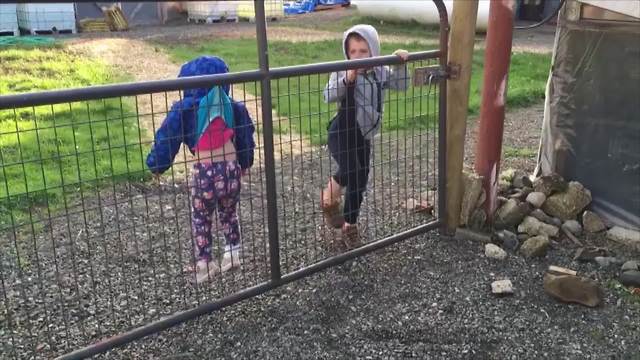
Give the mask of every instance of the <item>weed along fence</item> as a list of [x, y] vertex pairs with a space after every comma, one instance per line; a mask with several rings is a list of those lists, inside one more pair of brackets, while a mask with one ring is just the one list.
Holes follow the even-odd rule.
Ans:
[[[326, 104], [322, 94], [332, 71], [400, 65], [401, 59], [396, 55], [270, 69], [263, 2], [255, 1], [257, 43], [260, 69], [248, 71], [0, 96], [0, 358], [83, 358], [104, 352], [386, 246], [441, 227], [444, 208], [444, 112], [448, 21], [442, 1], [436, 0], [441, 20], [440, 49], [409, 54], [406, 91], [386, 91], [380, 133], [372, 139], [369, 180], [358, 222], [363, 244], [349, 250], [332, 247], [341, 232], [325, 226], [320, 205], [320, 190], [337, 168], [327, 148], [327, 126], [337, 110], [336, 103]], [[192, 227], [191, 168], [198, 159], [182, 146], [170, 170], [155, 179], [144, 162], [154, 142], [154, 134], [174, 105], [195, 89], [207, 89], [229, 86], [229, 97], [247, 108], [255, 126], [255, 152], [253, 166], [242, 178], [238, 211], [243, 256], [241, 268], [214, 276], [211, 281], [195, 284], [183, 268], [194, 263]], [[221, 251], [223, 236], [213, 223], [214, 257]]]

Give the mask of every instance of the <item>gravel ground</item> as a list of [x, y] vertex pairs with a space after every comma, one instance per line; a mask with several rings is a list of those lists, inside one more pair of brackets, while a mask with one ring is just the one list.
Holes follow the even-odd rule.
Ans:
[[[505, 261], [490, 260], [483, 256], [481, 244], [440, 237], [428, 234], [302, 280], [212, 315], [201, 318], [108, 354], [104, 358], [187, 359], [207, 358], [322, 359], [394, 359], [409, 358], [474, 359], [637, 359], [640, 351], [637, 335], [640, 330], [640, 305], [607, 289], [604, 305], [596, 309], [557, 303], [542, 292], [542, 273], [549, 264], [569, 266], [603, 282], [613, 273], [596, 269], [593, 265], [572, 263], [568, 248], [555, 247], [544, 260], [527, 260], [513, 254]], [[505, 278], [512, 279], [516, 292], [512, 297], [496, 298], [490, 294], [490, 282]]]
[[[544, 260], [525, 260], [513, 254], [503, 263], [486, 259], [480, 244], [451, 239], [441, 239], [433, 232], [402, 243], [140, 341], [102, 356], [109, 359], [274, 358], [372, 358], [572, 358], [638, 358], [639, 303], [606, 285], [616, 272], [571, 262], [572, 244], [558, 243]], [[99, 193], [85, 193], [74, 203], [78, 212], [36, 228], [24, 227], [0, 236], [0, 264], [3, 300], [0, 304], [0, 358], [48, 358], [161, 317], [267, 280], [266, 211], [263, 171], [258, 158], [256, 170], [245, 180], [240, 214], [245, 242], [246, 260], [243, 271], [232, 273], [205, 287], [191, 287], [181, 269], [191, 259], [187, 185], [179, 175], [165, 177], [163, 184], [108, 186]], [[302, 138], [296, 137], [276, 141], [277, 177], [283, 271], [289, 272], [332, 255], [326, 244], [335, 234], [324, 228], [317, 210], [318, 192], [331, 167], [323, 149], [309, 147]], [[434, 144], [428, 133], [403, 141], [393, 136], [380, 138], [371, 187], [362, 216], [367, 240], [378, 239], [427, 221], [429, 217], [406, 210], [403, 205], [409, 197], [437, 202], [430, 191], [436, 186], [434, 147], [415, 144]], [[173, 77], [178, 67], [143, 41], [183, 41], [212, 36], [245, 36], [255, 30], [251, 24], [215, 24], [141, 29], [118, 35], [121, 39], [79, 36], [72, 47], [104, 57], [119, 49], [128, 49], [130, 63], [140, 68], [136, 80]], [[557, 303], [542, 293], [542, 271], [550, 264], [571, 267], [600, 282], [606, 290], [605, 305], [595, 309]], [[539, 134], [542, 105], [506, 114], [505, 147], [535, 150]], [[549, 52], [553, 32], [545, 28], [536, 32], [516, 33], [514, 48]], [[336, 37], [316, 30], [294, 31], [272, 27], [270, 36], [297, 41], [319, 36]], [[493, 298], [488, 287], [491, 281], [506, 278], [513, 280], [516, 294], [506, 298]], [[536, 161], [530, 156], [506, 156], [503, 166], [531, 171]], [[469, 125], [466, 166], [473, 164], [475, 123]], [[126, 64], [117, 61], [115, 65], [127, 73]], [[587, 239], [603, 246], [603, 239]], [[618, 249], [618, 256], [630, 256]], [[107, 56], [109, 63], [118, 57]]]
[[[0, 257], [3, 300], [0, 304], [0, 344], [0, 358], [24, 357], [48, 358], [168, 315], [266, 281], [270, 277], [268, 272], [265, 183], [262, 157], [260, 151], [251, 174], [244, 179], [239, 213], [243, 235], [245, 258], [243, 271], [228, 274], [205, 286], [193, 287], [182, 272], [183, 267], [191, 262], [188, 184], [170, 175], [165, 176], [161, 184], [109, 184], [97, 194], [88, 192], [68, 197], [69, 214], [49, 221], [45, 214], [33, 214], [43, 222], [35, 228], [25, 226], [0, 236]], [[276, 136], [277, 166], [276, 172], [283, 273], [290, 272], [330, 256], [329, 242], [333, 241], [336, 233], [325, 228], [318, 210], [319, 190], [332, 168], [324, 148], [303, 148], [300, 139]], [[433, 189], [437, 175], [434, 159], [434, 133], [424, 132], [399, 136], [395, 134], [382, 136], [378, 139], [370, 187], [361, 218], [367, 242], [409, 229], [430, 219], [404, 209], [405, 199], [431, 196], [430, 202], [435, 204], [436, 198], [428, 191]]]

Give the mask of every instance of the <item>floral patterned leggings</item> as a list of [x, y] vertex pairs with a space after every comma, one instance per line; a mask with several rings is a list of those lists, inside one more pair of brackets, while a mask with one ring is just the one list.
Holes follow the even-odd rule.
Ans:
[[236, 160], [207, 163], [196, 163], [193, 167], [192, 200], [192, 230], [195, 241], [195, 255], [197, 260], [211, 260], [212, 232], [212, 212], [217, 211], [218, 218], [226, 241], [226, 245], [233, 246], [238, 245], [240, 241], [240, 234], [236, 209], [238, 204], [241, 184], [241, 170]]

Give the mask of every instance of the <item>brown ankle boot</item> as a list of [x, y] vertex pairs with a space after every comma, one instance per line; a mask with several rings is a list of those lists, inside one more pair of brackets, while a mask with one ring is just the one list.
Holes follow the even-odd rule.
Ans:
[[356, 224], [348, 224], [344, 223], [346, 224], [342, 228], [342, 239], [345, 246], [347, 250], [354, 249], [361, 246], [362, 244], [361, 238]]
[[345, 222], [344, 218], [341, 212], [342, 205], [340, 200], [336, 201], [326, 202], [323, 197], [321, 192], [321, 208], [324, 216], [325, 222], [328, 226], [338, 229], [342, 227]]

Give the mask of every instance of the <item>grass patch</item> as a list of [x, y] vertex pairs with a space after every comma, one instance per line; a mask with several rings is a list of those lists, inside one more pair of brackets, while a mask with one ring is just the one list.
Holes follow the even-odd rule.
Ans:
[[[369, 24], [375, 27], [380, 35], [395, 35], [399, 36], [424, 37], [428, 35], [436, 39], [439, 31], [439, 27], [421, 24], [413, 20], [409, 21], [398, 21], [382, 20], [367, 16], [356, 15], [340, 18], [339, 20], [323, 22], [320, 30], [342, 33], [352, 26], [360, 24]], [[291, 17], [281, 22], [271, 25], [277, 27], [297, 28], [312, 29], [317, 30], [319, 26], [318, 22], [310, 21], [305, 21], [306, 19], [298, 19]]]
[[[62, 104], [0, 111], [0, 228], [25, 221], [32, 221], [31, 216], [42, 211], [56, 211], [81, 190], [94, 189], [112, 181], [143, 177], [143, 150], [140, 144], [137, 118], [130, 101], [119, 99], [107, 99], [94, 101]], [[116, 76], [107, 65], [97, 60], [83, 58], [58, 46], [42, 48], [5, 48], [0, 53], [0, 94], [6, 94], [86, 86], [127, 80], [120, 76]]]
[[631, 293], [631, 291], [617, 280], [615, 279], [611, 279], [606, 282], [606, 287], [611, 290], [620, 298], [622, 298], [627, 302], [633, 306], [635, 306], [640, 310], [640, 296], [635, 295]]
[[[323, 104], [322, 92], [328, 78], [328, 74], [283, 79], [272, 82], [273, 105], [279, 115], [289, 118], [289, 123], [281, 126], [276, 125], [276, 131], [285, 132], [292, 128], [301, 133], [310, 137], [312, 143], [318, 144], [326, 142], [324, 134], [327, 124], [335, 110], [335, 105]], [[550, 56], [544, 54], [518, 53], [513, 55], [508, 90], [508, 106], [513, 108], [534, 104], [544, 99], [544, 91], [549, 69]], [[427, 96], [427, 88], [410, 88], [406, 93], [393, 91], [388, 92], [384, 118], [383, 130], [409, 129], [417, 127], [425, 128], [433, 125], [433, 115], [437, 106], [434, 96]], [[233, 40], [217, 39], [213, 41], [194, 44], [171, 46], [166, 48], [172, 60], [179, 64], [204, 54], [217, 55], [224, 59], [233, 71], [253, 70], [258, 68], [256, 43], [255, 39], [245, 39]], [[270, 67], [278, 67], [338, 60], [344, 59], [339, 41], [332, 40], [293, 43], [284, 41], [273, 41], [269, 43]], [[478, 114], [481, 99], [480, 92], [484, 55], [483, 51], [475, 51], [474, 56], [469, 109], [472, 114]], [[424, 45], [417, 44], [383, 43], [382, 54], [391, 54], [395, 49], [402, 48], [412, 51], [424, 50]], [[256, 86], [247, 86], [247, 91], [251, 92]]]
[[504, 154], [505, 158], [535, 158], [537, 155], [537, 150], [532, 149], [528, 148], [521, 148], [505, 147], [504, 150]]

